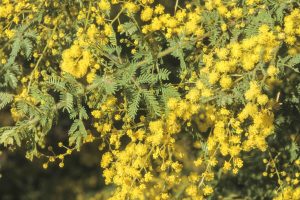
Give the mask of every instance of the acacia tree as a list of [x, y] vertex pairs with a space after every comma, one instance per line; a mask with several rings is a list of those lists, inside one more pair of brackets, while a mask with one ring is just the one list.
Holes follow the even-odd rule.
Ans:
[[[14, 124], [0, 127], [0, 144], [11, 151], [22, 146], [29, 160], [40, 159], [44, 161], [43, 168], [47, 169], [50, 164], [57, 163], [62, 169], [66, 156], [81, 150], [85, 143], [99, 145], [100, 163], [105, 184], [113, 186], [110, 199], [207, 199], [225, 196], [232, 198], [234, 186], [228, 188], [226, 183], [236, 177], [247, 185], [239, 195], [257, 198], [297, 199], [300, 195], [299, 180], [299, 126], [295, 125], [299, 111], [299, 42], [300, 30], [298, 24], [300, 18], [299, 1], [293, 0], [284, 2], [263, 0], [167, 1], [141, 0], [132, 1], [84, 0], [69, 1], [47, 0], [23, 0], [19, 1], [3, 0], [0, 5], [0, 42], [1, 46], [0, 81], [0, 109], [10, 114]], [[46, 148], [51, 143], [47, 138], [64, 121], [71, 122], [65, 134], [69, 140], [58, 142], [56, 146], [65, 152], [59, 153]], [[256, 188], [252, 181], [262, 181], [267, 175], [271, 183], [264, 188]], [[251, 169], [259, 161], [262, 168]]]

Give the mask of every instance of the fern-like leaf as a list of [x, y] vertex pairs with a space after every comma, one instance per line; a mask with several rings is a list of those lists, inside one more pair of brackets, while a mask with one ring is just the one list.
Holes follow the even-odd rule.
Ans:
[[159, 70], [157, 74], [158, 76], [159, 81], [160, 80], [168, 80], [169, 79], [170, 71], [164, 68], [160, 69]]
[[12, 94], [0, 92], [0, 110], [2, 109], [7, 105], [13, 101], [13, 99], [14, 95]]
[[30, 39], [26, 38], [24, 39], [23, 39], [21, 44], [21, 48], [24, 52], [27, 59], [30, 59], [32, 54], [33, 46], [32, 41]]
[[161, 111], [159, 103], [156, 98], [153, 92], [147, 90], [143, 90], [142, 93], [148, 108], [150, 108], [148, 109], [154, 113], [154, 114], [159, 116], [161, 112]]
[[60, 103], [62, 106], [63, 110], [65, 110], [65, 109], [70, 113], [73, 109], [73, 98], [72, 94], [68, 93], [61, 93], [60, 96]]
[[134, 119], [136, 115], [139, 108], [139, 104], [141, 99], [141, 95], [138, 91], [137, 93], [134, 93], [132, 99], [129, 103], [128, 112], [129, 117], [132, 119]]

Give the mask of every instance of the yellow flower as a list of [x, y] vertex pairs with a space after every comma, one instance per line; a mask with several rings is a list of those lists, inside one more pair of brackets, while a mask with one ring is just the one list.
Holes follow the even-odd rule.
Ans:
[[243, 16], [243, 12], [242, 8], [234, 8], [231, 12], [233, 17], [237, 18], [238, 19], [242, 17]]
[[231, 149], [230, 147], [229, 152], [232, 157], [236, 156], [240, 153], [241, 149], [239, 146], [231, 146]]
[[227, 161], [225, 161], [223, 167], [224, 172], [225, 171], [229, 171], [231, 168], [231, 163]]
[[162, 27], [162, 23], [159, 18], [155, 17], [152, 21], [151, 26], [151, 30], [153, 31], [157, 31], [161, 29]]
[[217, 62], [215, 65], [216, 70], [219, 72], [226, 73], [224, 72], [229, 72], [230, 70], [230, 64], [226, 61], [219, 61], [221, 62]]
[[250, 86], [249, 90], [246, 91], [245, 96], [246, 100], [254, 100], [260, 93], [260, 89], [257, 83], [253, 81], [251, 83], [250, 81]]
[[200, 92], [197, 88], [193, 88], [193, 90], [192, 88], [186, 96], [186, 100], [187, 99], [191, 101], [194, 102], [198, 100], [200, 96]]
[[73, 75], [74, 77], [79, 78], [83, 77], [86, 73], [89, 66], [92, 60], [92, 57], [89, 51], [85, 50], [81, 51], [83, 50], [76, 44], [75, 44], [68, 49], [63, 52], [62, 57], [62, 62], [60, 66], [62, 70], [69, 73]]
[[110, 25], [106, 24], [104, 26], [104, 34], [107, 36], [111, 36], [113, 33], [113, 29]]
[[257, 97], [257, 100], [258, 104], [263, 105], [265, 105], [268, 101], [268, 96], [264, 94], [260, 95]]
[[221, 49], [217, 49], [216, 52], [217, 56], [221, 59], [226, 59], [228, 54], [229, 54], [229, 53], [228, 49], [224, 48], [219, 48]]
[[203, 193], [206, 197], [207, 196], [213, 193], [213, 188], [211, 186], [207, 185], [203, 188]]
[[127, 10], [129, 13], [136, 13], [139, 9], [139, 8], [135, 3], [131, 2], [126, 2], [124, 5], [124, 6]]
[[109, 11], [110, 9], [110, 5], [109, 1], [105, 0], [101, 0], [98, 4], [99, 9], [103, 11]]
[[148, 182], [152, 180], [153, 179], [153, 175], [149, 172], [147, 172], [144, 177], [146, 183], [147, 182]]
[[158, 4], [155, 8], [154, 13], [157, 14], [163, 14], [164, 12], [164, 8], [165, 10], [164, 6], [163, 6], [160, 4]]
[[102, 114], [100, 110], [94, 110], [91, 112], [92, 116], [93, 116], [97, 119], [99, 119], [100, 118]]
[[103, 171], [103, 175], [105, 178], [105, 184], [107, 184], [107, 185], [111, 183], [112, 183], [112, 178], [113, 178], [115, 174], [113, 170], [107, 168]]
[[233, 160], [234, 166], [237, 166], [238, 168], [242, 168], [243, 164], [243, 160], [242, 160], [239, 158], [234, 158]]
[[194, 161], [194, 165], [197, 167], [198, 167], [202, 164], [203, 160], [200, 158], [198, 158], [198, 159]]
[[149, 21], [152, 17], [153, 13], [153, 9], [148, 6], [144, 8], [141, 13], [141, 20], [144, 21]]
[[43, 166], [44, 169], [47, 169], [48, 167], [48, 163], [44, 163]]
[[98, 30], [94, 24], [93, 24], [88, 28], [87, 33], [87, 35], [89, 39], [91, 42], [95, 42], [95, 38], [97, 33], [98, 33]]
[[163, 122], [160, 120], [156, 121], [151, 121], [149, 124], [149, 128], [152, 133], [162, 133], [163, 131]]
[[237, 174], [238, 172], [238, 168], [235, 168], [232, 170], [233, 174]]
[[165, 200], [170, 198], [169, 194], [167, 193], [163, 193], [161, 196], [162, 199]]
[[90, 84], [94, 81], [95, 77], [95, 73], [89, 72], [91, 73], [88, 73], [86, 78], [88, 83]]
[[[90, 143], [94, 141], [95, 139], [95, 138], [92, 134], [88, 134], [84, 139], [84, 143]], [[70, 151], [70, 153], [71, 153], [71, 152]]]
[[60, 168], [63, 168], [64, 166], [64, 162], [60, 162], [59, 165]]
[[224, 32], [227, 31], [227, 26], [224, 22], [221, 26], [221, 30]]
[[103, 154], [101, 161], [101, 167], [104, 168], [108, 167], [108, 165], [112, 162], [113, 158], [111, 153], [109, 152], [105, 152], [107, 153]]
[[279, 71], [280, 70], [273, 65], [270, 65], [267, 70], [267, 74], [270, 76], [272, 76], [276, 75]]
[[6, 29], [4, 32], [8, 38], [9, 39], [13, 38], [15, 34], [15, 30]]
[[196, 83], [196, 87], [200, 90], [201, 90], [205, 88], [205, 86], [201, 80], [198, 80]]
[[232, 83], [232, 79], [227, 75], [223, 75], [221, 78], [220, 83], [221, 87], [225, 89], [227, 89], [231, 87]]
[[195, 185], [191, 185], [187, 187], [185, 191], [187, 195], [192, 196], [190, 197], [194, 197], [197, 196], [198, 190], [196, 186]]
[[242, 54], [242, 52], [241, 47], [239, 43], [234, 43], [230, 44], [231, 57], [232, 56], [234, 58], [240, 58]]
[[209, 97], [213, 95], [212, 90], [207, 88], [205, 88], [204, 90], [203, 88], [202, 95], [204, 97]]
[[142, 143], [138, 144], [135, 146], [135, 151], [138, 156], [144, 156], [147, 152], [147, 146], [144, 144], [140, 144]]
[[174, 110], [177, 106], [178, 100], [174, 98], [170, 98], [168, 101], [167, 106], [169, 109]]
[[185, 17], [186, 19], [187, 14], [185, 9], [181, 10], [178, 10], [175, 15], [175, 18], [180, 22], [184, 21]]

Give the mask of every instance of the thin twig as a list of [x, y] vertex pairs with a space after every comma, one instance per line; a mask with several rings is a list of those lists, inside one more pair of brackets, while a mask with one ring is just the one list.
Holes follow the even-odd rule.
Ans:
[[[44, 49], [35, 66], [31, 73], [30, 79], [27, 90], [27, 95], [29, 91], [31, 86], [34, 74], [40, 63], [43, 58], [43, 57], [47, 50], [49, 45], [49, 43], [48, 41]], [[58, 20], [50, 36], [51, 39], [54, 34], [56, 30], [59, 23]]]
[[110, 24], [112, 25], [115, 21], [119, 19], [120, 15], [122, 14], [125, 9], [124, 7], [123, 7], [113, 20], [112, 20]]
[[[211, 164], [210, 163], [209, 161], [205, 170], [202, 174], [204, 174], [200, 181], [198, 185], [198, 187], [199, 189], [204, 182], [205, 176], [204, 172], [205, 174], [209, 169]], [[220, 144], [219, 143], [215, 150], [212, 156], [213, 157], [216, 153], [219, 148]]]
[[176, 13], [177, 9], [179, 0], [176, 0], [176, 2], [174, 10], [174, 16]]
[[85, 25], [84, 29], [86, 30], [88, 22], [90, 16], [91, 8], [91, 4], [92, 4], [91, 0], [89, 2], [88, 13], [85, 21]]

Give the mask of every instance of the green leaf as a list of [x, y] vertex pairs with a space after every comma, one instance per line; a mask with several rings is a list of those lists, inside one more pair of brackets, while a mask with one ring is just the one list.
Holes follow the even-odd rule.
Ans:
[[65, 82], [59, 77], [55, 76], [51, 76], [47, 82], [54, 90], [55, 91], [65, 91], [66, 89]]
[[136, 23], [130, 22], [126, 22], [122, 24], [123, 30], [121, 33], [121, 34], [125, 33], [125, 34], [130, 36], [134, 34], [138, 29], [136, 25], [134, 24]]
[[[184, 56], [184, 52], [182, 48], [176, 48], [176, 50], [171, 53], [171, 55], [179, 59], [180, 63], [180, 68], [183, 70], [185, 70], [187, 66], [185, 60]], [[170, 47], [177, 45], [178, 45], [178, 43], [174, 41], [172, 42], [170, 42]]]
[[159, 70], [157, 74], [159, 80], [169, 80], [170, 71], [164, 68], [163, 68], [159, 69]]
[[0, 110], [4, 108], [7, 104], [11, 103], [13, 100], [14, 95], [12, 94], [0, 92]]
[[115, 32], [114, 32], [109, 36], [109, 40], [112, 45], [116, 47], [117, 45], [117, 40]]
[[14, 136], [15, 130], [16, 129], [12, 128], [9, 129], [5, 127], [0, 129], [0, 144], [1, 144], [5, 145], [3, 146], [14, 145]]
[[139, 92], [135, 92], [137, 93], [134, 93], [132, 98], [129, 102], [128, 110], [128, 114], [131, 119], [134, 119], [136, 115], [139, 108], [139, 103], [141, 99], [141, 94]]
[[73, 95], [69, 93], [61, 93], [60, 96], [60, 102], [59, 102], [62, 106], [63, 110], [65, 110], [65, 109], [70, 113], [74, 108]]
[[165, 86], [161, 88], [163, 102], [164, 101], [166, 104], [170, 98], [180, 98], [180, 95], [176, 88], [171, 85], [163, 85]]
[[286, 64], [290, 67], [292, 68], [297, 72], [299, 72], [299, 69], [293, 67], [296, 65], [300, 63], [300, 54], [298, 54], [294, 56], [290, 59], [289, 60]]
[[154, 114], [159, 116], [161, 112], [161, 109], [159, 103], [156, 98], [153, 92], [146, 90], [142, 90], [142, 94], [144, 98], [148, 108], [149, 108], [150, 111], [154, 113]]
[[33, 46], [32, 42], [27, 38], [25, 38], [24, 40], [23, 38], [21, 45], [21, 49], [24, 50], [26, 58], [29, 59], [30, 59], [32, 54]]
[[104, 89], [104, 90], [107, 95], [111, 95], [115, 93], [117, 89], [117, 84], [113, 77], [111, 76], [107, 76], [99, 77], [101, 76], [96, 76], [96, 77], [93, 83], [94, 84], [97, 86], [95, 87], [99, 89], [98, 90]]
[[297, 142], [292, 142], [292, 143], [289, 149], [290, 155], [290, 161], [292, 162], [298, 158], [299, 154], [299, 146], [295, 143]]
[[84, 138], [87, 136], [87, 132], [85, 128], [84, 124], [82, 120], [76, 119], [71, 126], [69, 132], [68, 131], [69, 137], [69, 145], [71, 145], [75, 144], [76, 148], [79, 150]]
[[140, 83], [145, 83], [152, 84], [155, 80], [155, 76], [153, 74], [147, 73], [145, 73], [143, 74], [136, 79], [137, 82]]

